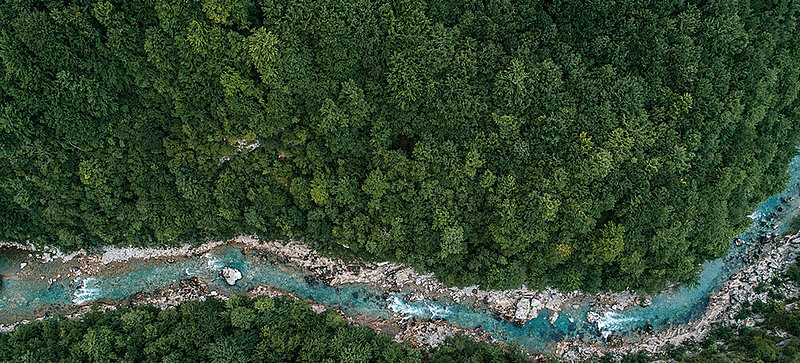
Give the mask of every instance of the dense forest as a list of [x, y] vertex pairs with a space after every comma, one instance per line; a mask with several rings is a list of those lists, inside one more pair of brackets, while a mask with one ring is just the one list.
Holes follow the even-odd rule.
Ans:
[[396, 363], [425, 361], [433, 363], [480, 362], [532, 362], [516, 348], [505, 350], [498, 345], [474, 342], [465, 337], [454, 337], [432, 351], [421, 352], [407, 344], [394, 342], [390, 336], [375, 333], [367, 328], [351, 326], [337, 313], [331, 310], [316, 315], [305, 302], [291, 299], [262, 297], [251, 299], [239, 296], [225, 302], [214, 299], [187, 302], [174, 309], [160, 311], [153, 307], [124, 308], [104, 313], [93, 311], [78, 319], [65, 319], [53, 318], [21, 326], [11, 334], [0, 334], [0, 362], [14, 363], [19, 362], [158, 362], [169, 363], [192, 362], [231, 363], [262, 362], [318, 362], [339, 363], [378, 362]]
[[106, 245], [170, 245], [254, 233], [264, 238], [300, 238], [325, 252], [377, 260], [396, 260], [437, 274], [445, 283], [500, 288], [553, 285], [563, 289], [658, 289], [668, 282], [695, 280], [701, 262], [724, 255], [731, 238], [751, 222], [747, 216], [759, 201], [784, 187], [787, 166], [800, 136], [800, 29], [798, 0], [373, 1], [355, 0], [187, 0], [97, 1], [3, 1], [0, 13], [0, 240], [54, 244], [67, 249]]

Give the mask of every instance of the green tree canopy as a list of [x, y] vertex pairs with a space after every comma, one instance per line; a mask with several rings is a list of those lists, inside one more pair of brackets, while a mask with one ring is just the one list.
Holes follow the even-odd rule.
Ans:
[[492, 1], [225, 0], [71, 1], [7, 2], [0, 5], [0, 235], [0, 239], [54, 244], [69, 249], [109, 244], [168, 245], [254, 232], [264, 238], [299, 237], [324, 252], [352, 254], [370, 260], [397, 260], [434, 272], [448, 284], [480, 284], [494, 288], [553, 285], [570, 289], [660, 288], [667, 282], [694, 281], [703, 261], [724, 255], [731, 238], [744, 229], [756, 204], [782, 188], [800, 133], [800, 45], [797, 1]]

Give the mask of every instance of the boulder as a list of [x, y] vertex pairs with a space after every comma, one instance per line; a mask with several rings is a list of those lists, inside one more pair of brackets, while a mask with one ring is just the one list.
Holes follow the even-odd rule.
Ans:
[[232, 267], [226, 266], [221, 269], [221, 276], [226, 282], [230, 286], [234, 286], [238, 280], [242, 279], [243, 275], [242, 275], [241, 271]]
[[555, 324], [556, 321], [559, 317], [559, 313], [558, 311], [554, 311], [551, 316], [550, 315], [549, 321], [551, 324]]
[[514, 318], [519, 321], [526, 321], [531, 309], [531, 300], [527, 298], [523, 297], [524, 298], [520, 298], [516, 304], [516, 308]]
[[592, 311], [588, 311], [586, 315], [586, 319], [588, 323], [596, 323], [600, 318], [600, 314], [596, 312]]

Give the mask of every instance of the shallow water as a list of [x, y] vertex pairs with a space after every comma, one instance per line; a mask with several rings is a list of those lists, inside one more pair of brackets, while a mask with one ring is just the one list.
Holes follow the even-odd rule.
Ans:
[[[199, 257], [177, 259], [172, 263], [159, 259], [128, 261], [90, 275], [48, 282], [59, 274], [66, 275], [74, 266], [57, 260], [44, 265], [27, 257], [27, 253], [14, 250], [0, 251], [0, 272], [3, 276], [3, 287], [0, 291], [0, 323], [8, 323], [60, 311], [66, 311], [68, 307], [101, 299], [124, 301], [137, 292], [156, 290], [194, 275], [228, 295], [244, 292], [252, 286], [265, 285], [293, 292], [300, 297], [338, 308], [346, 314], [368, 320], [383, 319], [398, 315], [446, 320], [467, 329], [480, 327], [503, 341], [520, 343], [525, 349], [540, 351], [549, 349], [554, 343], [566, 338], [595, 339], [597, 335], [614, 331], [626, 333], [650, 324], [659, 329], [687, 322], [702, 315], [708, 298], [742, 264], [737, 256], [746, 250], [747, 244], [757, 241], [763, 232], [782, 232], [797, 210], [798, 199], [785, 206], [783, 212], [777, 212], [781, 199], [800, 195], [800, 155], [790, 163], [791, 179], [786, 190], [762, 203], [752, 215], [756, 223], [739, 237], [746, 241], [745, 247], [733, 248], [728, 258], [707, 262], [696, 287], [683, 287], [654, 296], [652, 305], [645, 307], [632, 307], [619, 312], [606, 312], [597, 323], [587, 323], [585, 316], [589, 309], [587, 301], [577, 309], [563, 309], [554, 324], [549, 323], [550, 314], [546, 311], [520, 328], [484, 310], [446, 300], [405, 302], [402, 298], [405, 292], [390, 295], [387, 300], [380, 297], [385, 292], [361, 285], [329, 286], [307, 278], [302, 270], [256, 253], [246, 254], [234, 246], [225, 246]], [[231, 288], [218, 276], [223, 265], [240, 269], [244, 277]], [[766, 225], [757, 222], [764, 217], [774, 217], [775, 221]], [[20, 268], [21, 261], [28, 261], [28, 267]]]

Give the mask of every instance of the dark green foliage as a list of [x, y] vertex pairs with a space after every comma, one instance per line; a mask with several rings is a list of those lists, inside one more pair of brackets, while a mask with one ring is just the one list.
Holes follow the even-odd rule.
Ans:
[[[800, 357], [800, 340], [795, 335], [787, 338], [780, 338], [766, 328], [740, 328], [734, 329], [725, 327], [716, 330], [708, 339], [701, 343], [690, 344], [690, 346], [674, 350], [668, 356], [678, 362], [790, 362], [796, 362]], [[794, 324], [800, 326], [796, 320]]]
[[[724, 255], [731, 238], [751, 223], [747, 216], [759, 201], [784, 187], [786, 167], [799, 137], [800, 44], [797, 1], [512, 1], [206, 0], [4, 2], [0, 10], [0, 240], [45, 242], [69, 249], [107, 244], [164, 245], [256, 232], [263, 237], [303, 237], [322, 251], [348, 253], [371, 260], [399, 260], [436, 273], [446, 284], [479, 284], [494, 288], [553, 285], [566, 289], [657, 289], [669, 281], [694, 281], [702, 261]], [[237, 151], [236, 140], [261, 146]]]
[[606, 362], [637, 363], [645, 363], [653, 361], [652, 357], [651, 357], [645, 353], [636, 353], [638, 354], [633, 354], [622, 357], [620, 360], [616, 360], [615, 357], [607, 356], [601, 361]]
[[800, 218], [795, 218], [784, 230], [784, 235], [793, 235], [799, 232], [800, 232]]
[[176, 309], [162, 311], [149, 307], [126, 309], [104, 313], [91, 312], [81, 319], [48, 319], [43, 322], [23, 326], [13, 333], [0, 335], [0, 361], [13, 361], [22, 357], [31, 361], [97, 362], [112, 361], [143, 362], [250, 362], [254, 361], [359, 362], [414, 362], [419, 360], [419, 352], [407, 345], [393, 342], [389, 336], [375, 334], [367, 328], [350, 326], [333, 311], [316, 315], [305, 302], [288, 299], [272, 299], [261, 297], [255, 300], [236, 298], [225, 303], [215, 300], [187, 302]]
[[800, 265], [796, 264], [794, 264], [787, 269], [786, 276], [789, 280], [794, 282], [796, 283], [800, 283]]
[[[316, 315], [305, 302], [290, 299], [261, 297], [252, 300], [245, 297], [236, 297], [224, 303], [214, 300], [186, 302], [173, 310], [161, 311], [151, 307], [125, 308], [105, 313], [91, 312], [80, 319], [63, 319], [53, 318], [21, 326], [11, 334], [0, 334], [0, 362], [261, 362], [385, 362], [389, 363], [420, 362], [421, 353], [406, 343], [395, 343], [390, 336], [375, 333], [366, 328], [348, 325], [344, 319], [332, 310]], [[432, 362], [530, 362], [517, 348], [505, 352], [500, 346], [478, 343], [462, 337], [449, 339], [439, 350], [430, 352]]]
[[458, 336], [448, 340], [446, 344], [439, 347], [426, 361], [433, 363], [454, 363], [501, 362], [528, 362], [531, 360], [516, 347], [505, 350], [498, 345], [493, 345], [482, 343], [478, 343], [466, 337]]

